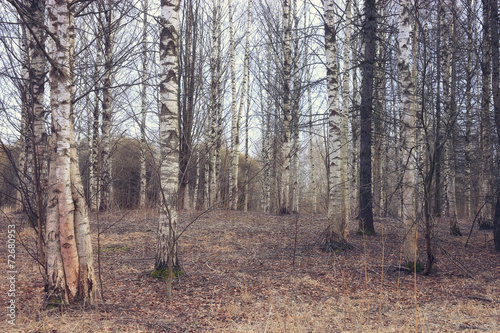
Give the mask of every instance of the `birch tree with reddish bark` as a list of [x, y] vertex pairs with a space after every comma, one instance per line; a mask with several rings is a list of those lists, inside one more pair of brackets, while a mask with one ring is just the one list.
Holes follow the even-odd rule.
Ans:
[[75, 53], [71, 51], [74, 44], [74, 29], [70, 26], [75, 23], [69, 2], [64, 1], [48, 0], [47, 5], [47, 26], [50, 32], [47, 53], [51, 60], [50, 75], [50, 100], [52, 119], [52, 132], [53, 144], [49, 176], [49, 195], [47, 209], [46, 248], [46, 306], [53, 306], [80, 303], [92, 306], [96, 301], [96, 283], [94, 273], [92, 248], [90, 234], [90, 226], [77, 159], [72, 110], [72, 63], [71, 56]]

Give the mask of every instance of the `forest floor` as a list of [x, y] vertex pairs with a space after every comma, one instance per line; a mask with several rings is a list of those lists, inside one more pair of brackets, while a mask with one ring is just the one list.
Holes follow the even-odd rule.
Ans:
[[[8, 286], [7, 273], [7, 221], [0, 219], [4, 237], [0, 251], [0, 303], [3, 310], [0, 332], [276, 332], [467, 332], [500, 332], [500, 255], [493, 252], [492, 231], [480, 231], [475, 228], [466, 248], [467, 236], [453, 237], [449, 235], [446, 222], [442, 221], [436, 230], [435, 264], [430, 276], [416, 275], [399, 269], [402, 232], [401, 223], [394, 219], [375, 219], [376, 236], [364, 237], [356, 233], [357, 221], [351, 221], [350, 241], [354, 248], [336, 253], [326, 253], [321, 250], [321, 235], [328, 224], [323, 215], [277, 216], [259, 213], [216, 211], [201, 216], [180, 238], [179, 254], [185, 275], [173, 281], [173, 298], [166, 300], [166, 283], [150, 276], [154, 264], [157, 218], [154, 212], [130, 210], [91, 215], [95, 256], [99, 252], [102, 285], [102, 295], [95, 309], [70, 308], [63, 312], [56, 310], [43, 310], [43, 283], [37, 264], [31, 259], [22, 243], [32, 248], [34, 233], [27, 227], [19, 228], [16, 240], [16, 326], [7, 323]], [[181, 215], [180, 230], [192, 221], [197, 215], [185, 213]], [[461, 220], [459, 226], [467, 235], [472, 221]], [[99, 251], [97, 247], [97, 221], [101, 230]], [[22, 215], [16, 214], [11, 217], [20, 221]]]

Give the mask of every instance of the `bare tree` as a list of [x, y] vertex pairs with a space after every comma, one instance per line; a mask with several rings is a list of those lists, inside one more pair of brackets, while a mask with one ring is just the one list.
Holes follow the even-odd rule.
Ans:
[[[497, 137], [500, 145], [500, 59], [499, 61], [500, 53], [500, 46], [498, 29], [494, 28], [491, 32], [492, 63], [492, 89], [494, 106], [495, 126], [496, 124]], [[497, 175], [497, 185], [496, 200], [494, 220], [494, 242], [496, 251], [500, 253], [500, 181]], [[498, 27], [499, 22], [498, 13], [498, 0], [491, 0], [490, 11], [491, 9], [491, 27]], [[496, 157], [498, 161], [500, 158]]]
[[360, 139], [361, 143], [360, 152], [360, 171], [359, 175], [360, 187], [360, 215], [359, 230], [368, 235], [375, 233], [373, 221], [372, 198], [372, 163], [371, 159], [372, 131], [373, 95], [373, 89], [374, 67], [376, 48], [376, 17], [377, 13], [375, 0], [365, 0], [364, 9], [365, 20], [363, 26], [364, 58], [362, 62], [362, 76], [360, 116]]
[[410, 32], [411, 28], [410, 23], [410, 5], [408, 0], [400, 0], [401, 12], [399, 25], [398, 48], [398, 67], [403, 93], [403, 101], [402, 105], [403, 109], [403, 128], [402, 143], [404, 155], [406, 162], [404, 170], [403, 184], [404, 202], [403, 218], [406, 236], [404, 250], [404, 260], [408, 263], [415, 265], [418, 260], [417, 247], [417, 225], [415, 201], [415, 181], [416, 177], [415, 170], [416, 139], [415, 116], [415, 110], [413, 106], [413, 82], [410, 70]]
[[339, 91], [336, 38], [335, 17], [334, 9], [335, 7], [334, 1], [324, 1], [324, 7], [325, 29], [325, 48], [327, 72], [328, 92], [328, 150], [329, 172], [329, 188], [328, 211], [329, 228], [326, 243], [326, 249], [329, 250], [344, 247], [348, 229], [346, 217], [342, 212], [343, 206], [341, 198], [343, 184], [341, 182], [341, 178], [343, 163], [341, 152], [342, 146], [342, 135], [341, 130], [342, 118], [340, 113], [339, 98]]
[[74, 24], [72, 8], [68, 2], [64, 2], [49, 0], [47, 4], [47, 14], [49, 31], [51, 36], [48, 40], [48, 54], [51, 60], [50, 76], [52, 125], [53, 148], [49, 176], [49, 194], [47, 211], [46, 248], [47, 257], [46, 262], [46, 302], [48, 306], [53, 305], [69, 304], [82, 302], [87, 305], [95, 305], [96, 288], [90, 232], [90, 227], [78, 165], [74, 137], [73, 121], [71, 97], [73, 84], [71, 58], [73, 54], [74, 38], [72, 23]]
[[158, 239], [156, 255], [155, 271], [168, 271], [168, 280], [167, 297], [171, 298], [171, 283], [175, 272], [180, 270], [177, 254], [176, 233], [178, 217], [179, 159], [179, 128], [178, 91], [179, 87], [178, 56], [178, 21], [179, 1], [162, 0], [160, 22], [161, 26], [160, 45], [160, 56], [162, 68], [160, 86], [161, 109], [160, 114], [160, 177], [162, 197], [161, 213], [159, 218]]

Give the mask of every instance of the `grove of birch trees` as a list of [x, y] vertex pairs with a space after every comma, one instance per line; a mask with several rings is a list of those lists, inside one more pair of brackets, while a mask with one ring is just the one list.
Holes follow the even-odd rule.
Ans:
[[290, 0], [274, 1], [252, 0], [125, 0], [67, 1], [9, 0], [0, 4], [0, 140], [0, 207], [23, 211], [37, 235], [35, 257], [43, 272], [47, 305], [79, 303], [94, 305], [97, 290], [90, 234], [89, 212], [152, 208], [159, 212], [154, 270], [170, 278], [182, 273], [177, 254], [178, 218], [184, 212], [203, 212], [220, 209], [264, 212], [270, 214], [324, 214], [327, 220], [322, 247], [325, 251], [349, 250], [349, 228], [368, 236], [377, 233], [374, 220], [390, 217], [399, 221], [404, 240], [401, 246], [406, 267], [420, 267], [429, 275], [435, 261], [435, 229], [446, 229], [456, 238], [470, 232], [459, 228], [456, 221], [465, 219], [471, 228], [492, 229], [495, 250], [500, 252], [500, 74], [498, 0], [391, 0]]

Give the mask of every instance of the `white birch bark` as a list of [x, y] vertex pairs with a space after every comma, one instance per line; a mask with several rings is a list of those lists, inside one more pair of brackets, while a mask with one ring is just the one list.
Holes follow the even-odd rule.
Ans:
[[29, 80], [29, 63], [28, 36], [27, 27], [23, 23], [21, 18], [19, 18], [19, 22], [21, 38], [21, 48], [23, 63], [21, 70], [22, 84], [20, 85], [21, 107], [21, 113], [20, 136], [18, 142], [19, 148], [20, 150], [18, 162], [18, 169], [21, 173], [21, 176], [18, 180], [16, 196], [17, 203], [16, 204], [16, 209], [20, 212], [23, 208], [24, 201], [23, 194], [28, 183], [27, 174], [27, 157], [29, 149], [27, 149], [28, 140], [29, 140], [28, 132], [29, 92], [28, 84]]
[[111, 172], [111, 111], [111, 102], [112, 96], [111, 87], [113, 78], [112, 74], [113, 66], [112, 52], [113, 52], [113, 14], [113, 0], [106, 0], [104, 18], [105, 26], [103, 27], [104, 43], [104, 65], [102, 107], [102, 117], [101, 132], [102, 148], [101, 152], [100, 189], [101, 202], [100, 209], [110, 209], [113, 193], [112, 179]]
[[245, 163], [244, 187], [244, 202], [243, 207], [244, 213], [248, 211], [249, 187], [249, 171], [250, 167], [249, 162], [249, 127], [250, 105], [251, 98], [250, 89], [250, 82], [248, 79], [247, 84], [247, 89], [248, 93], [247, 100], [247, 104], [245, 118]]
[[229, 187], [229, 205], [230, 209], [236, 210], [238, 201], [238, 175], [239, 153], [239, 118], [238, 111], [236, 107], [236, 85], [235, 62], [235, 44], [234, 37], [233, 16], [232, 1], [228, 0], [229, 10], [229, 14], [230, 54], [231, 93], [231, 159], [230, 164]]
[[[40, 22], [44, 22], [45, 14], [45, 3], [42, 1], [29, 1], [30, 11], [31, 16], [27, 21], [29, 28], [28, 48], [29, 56], [29, 75], [28, 88], [30, 113], [32, 113], [31, 121], [32, 131], [33, 149], [30, 153], [33, 173], [34, 192], [36, 200], [35, 207], [40, 220], [43, 220], [45, 215], [44, 211], [46, 203], [46, 196], [45, 191], [48, 181], [48, 162], [47, 158], [48, 150], [48, 139], [45, 126], [45, 121], [46, 113], [43, 102], [45, 89], [44, 88], [45, 82], [46, 60], [42, 50], [44, 38], [44, 32]], [[44, 221], [39, 221], [40, 227], [44, 224]]]
[[[74, 209], [73, 213], [74, 217], [75, 236], [79, 262], [78, 273], [78, 290], [76, 300], [85, 305], [94, 305], [96, 296], [96, 283], [94, 271], [92, 246], [91, 242], [90, 223], [88, 216], [88, 210], [84, 195], [84, 190], [79, 167], [79, 162], [75, 137], [74, 125], [75, 121], [74, 108], [74, 104], [70, 103], [70, 171], [71, 191]], [[70, 96], [72, 102], [75, 98], [76, 91], [75, 82], [75, 55], [76, 32], [75, 17], [71, 9], [69, 11], [69, 25], [68, 32], [69, 42]], [[71, 8], [71, 3], [68, 8]]]
[[[426, 163], [427, 155], [425, 151], [424, 140], [424, 126], [426, 126], [426, 114], [422, 113], [420, 117], [421, 109], [421, 99], [417, 95], [417, 91], [419, 67], [418, 52], [419, 54], [418, 31], [418, 26], [416, 21], [412, 26], [412, 50], [411, 54], [412, 64], [411, 70], [412, 82], [412, 90], [414, 114], [416, 118], [415, 122], [416, 126], [416, 153], [416, 161], [415, 166], [417, 170], [423, 170]], [[424, 203], [422, 199], [424, 196], [424, 182], [419, 177], [419, 172], [415, 172], [416, 191], [415, 198], [415, 210], [420, 216], [424, 208]], [[426, 38], [426, 31], [424, 30], [424, 38]], [[424, 25], [424, 29], [428, 28]]]
[[416, 141], [415, 118], [413, 104], [413, 86], [410, 69], [410, 5], [409, 0], [400, 0], [401, 11], [399, 23], [398, 46], [398, 70], [400, 79], [402, 86], [402, 107], [403, 119], [402, 142], [404, 157], [407, 161], [404, 165], [403, 188], [403, 219], [406, 237], [404, 243], [403, 253], [405, 262], [414, 264], [418, 261], [417, 246], [417, 226], [415, 206], [415, 149]]
[[445, 113], [448, 120], [449, 132], [449, 137], [446, 142], [445, 149], [445, 168], [446, 182], [445, 186], [446, 190], [445, 196], [446, 200], [445, 209], [445, 216], [449, 218], [450, 233], [453, 235], [462, 235], [457, 225], [456, 187], [455, 177], [456, 178], [455, 168], [456, 160], [455, 144], [456, 136], [456, 114], [457, 110], [456, 105], [455, 87], [456, 75], [455, 53], [456, 37], [455, 31], [456, 27], [455, 11], [456, 5], [456, 1], [451, 1], [451, 13], [447, 16], [454, 15], [443, 22], [449, 25], [448, 48], [448, 53], [447, 68], [445, 67], [443, 78], [443, 83], [445, 106]]
[[223, 100], [222, 80], [220, 79], [223, 71], [221, 67], [222, 55], [222, 45], [221, 22], [220, 23], [222, 10], [221, 7], [220, 0], [217, 0], [217, 11], [219, 14], [218, 18], [217, 31], [218, 38], [217, 39], [217, 51], [216, 74], [217, 78], [216, 85], [216, 92], [217, 96], [216, 101], [216, 135], [215, 158], [215, 166], [214, 170], [215, 174], [215, 179], [217, 180], [217, 184], [215, 196], [215, 202], [221, 201], [222, 195], [221, 177], [222, 161], [221, 151], [222, 147], [223, 131], [223, 114], [222, 116], [223, 108]]
[[[359, 82], [358, 70], [354, 66], [352, 74], [352, 83], [353, 89], [352, 93], [353, 105], [353, 115], [351, 119], [352, 144], [351, 165], [352, 165], [351, 172], [350, 193], [351, 191], [350, 206], [351, 214], [356, 216], [359, 209], [359, 166], [360, 136], [360, 128], [359, 113], [358, 109], [360, 104]], [[354, 51], [358, 49], [359, 45], [358, 39], [354, 39], [352, 42]], [[358, 53], [353, 51], [353, 62], [354, 64], [358, 63]]]
[[291, 75], [293, 78], [293, 86], [291, 94], [291, 114], [292, 120], [291, 129], [292, 137], [290, 157], [291, 164], [290, 169], [290, 182], [291, 186], [290, 197], [290, 212], [299, 212], [299, 159], [300, 139], [299, 132], [300, 110], [300, 99], [302, 91], [301, 86], [301, 74], [299, 62], [300, 56], [300, 48], [298, 31], [297, 0], [292, 0], [292, 14], [293, 22], [292, 29], [294, 33], [292, 37], [293, 43], [293, 56], [291, 66]]
[[291, 30], [290, 7], [290, 0], [283, 0], [283, 23], [284, 27], [283, 46], [284, 58], [283, 75], [284, 79], [283, 86], [283, 120], [282, 149], [283, 161], [281, 177], [281, 189], [279, 209], [281, 213], [288, 213], [290, 210], [290, 202], [289, 198], [290, 188], [290, 175], [291, 153], [291, 142], [290, 119], [291, 115], [290, 94], [291, 62]]
[[212, 43], [210, 61], [211, 82], [210, 87], [210, 99], [209, 122], [210, 131], [209, 146], [210, 151], [209, 160], [210, 158], [209, 167], [209, 187], [208, 203], [207, 207], [214, 205], [216, 201], [217, 183], [217, 175], [216, 171], [217, 165], [217, 137], [218, 131], [217, 127], [218, 119], [217, 121], [218, 109], [217, 101], [218, 95], [218, 82], [219, 78], [217, 74], [218, 52], [218, 41], [219, 37], [218, 28], [220, 23], [219, 20], [218, 4], [214, 4], [212, 27]]
[[344, 238], [347, 238], [348, 230], [349, 210], [350, 204], [350, 196], [348, 192], [349, 180], [348, 153], [349, 155], [348, 138], [349, 104], [349, 84], [351, 36], [350, 32], [351, 18], [351, 1], [347, 0], [346, 3], [345, 13], [346, 17], [345, 30], [345, 36], [343, 54], [343, 71], [344, 69], [342, 88], [342, 109], [341, 132], [341, 173], [340, 177], [341, 187], [341, 213], [342, 217], [346, 222], [346, 226], [344, 232]]
[[140, 180], [139, 203], [139, 207], [144, 207], [146, 203], [146, 154], [147, 150], [146, 137], [146, 123], [147, 101], [147, 93], [146, 89], [147, 81], [147, 30], [148, 0], [143, 0], [143, 26], [141, 46], [142, 46], [142, 61], [141, 84], [141, 125], [140, 123], [141, 139], [140, 141], [141, 145], [140, 168]]
[[[372, 168], [373, 190], [373, 207], [374, 215], [378, 216], [382, 216], [382, 167], [383, 159], [382, 155], [384, 134], [383, 133], [384, 111], [385, 113], [383, 101], [385, 99], [384, 90], [385, 81], [384, 77], [385, 73], [384, 50], [382, 43], [379, 43], [377, 47], [377, 54], [376, 66], [374, 70], [374, 95], [373, 102], [374, 106], [373, 123], [373, 144], [372, 148], [373, 164]], [[384, 33], [378, 30], [377, 35], [380, 40], [384, 40]]]
[[[162, 202], [158, 230], [158, 238], [156, 254], [155, 270], [159, 270], [172, 268], [176, 270], [179, 269], [177, 256], [176, 231], [178, 218], [179, 158], [179, 128], [178, 91], [179, 87], [178, 48], [178, 20], [179, 0], [170, 1], [162, 0], [161, 5], [160, 61], [161, 59], [160, 92], [161, 105], [160, 116], [160, 179]], [[173, 274], [168, 274], [170, 280]]]
[[308, 56], [306, 52], [305, 59], [305, 64], [307, 80], [307, 94], [309, 122], [309, 141], [308, 145], [309, 149], [309, 160], [310, 170], [309, 179], [311, 191], [312, 192], [311, 197], [312, 213], [316, 214], [317, 210], [317, 189], [315, 179], [315, 163], [313, 145], [313, 115], [312, 111], [311, 84], [311, 78], [310, 69], [308, 68], [307, 59]]
[[[263, 170], [262, 185], [262, 208], [263, 212], [268, 213], [271, 211], [271, 184], [272, 180], [271, 175], [271, 157], [270, 159], [271, 146], [270, 142], [271, 138], [271, 109], [272, 105], [270, 97], [266, 90], [262, 88], [260, 92], [261, 101], [260, 106], [263, 111], [261, 120], [262, 124], [262, 145], [261, 149], [262, 153]], [[270, 73], [271, 67], [270, 44], [267, 45], [266, 52], [266, 59], [267, 69]], [[265, 82], [261, 76], [262, 71], [258, 71], [259, 78], [259, 82]], [[266, 82], [268, 85], [269, 81]]]
[[90, 208], [93, 212], [99, 210], [100, 200], [100, 193], [99, 189], [100, 185], [99, 164], [99, 160], [98, 156], [99, 152], [99, 121], [100, 109], [101, 67], [100, 63], [102, 59], [102, 47], [101, 43], [102, 41], [101, 36], [99, 33], [96, 37], [96, 50], [94, 74], [93, 78], [94, 90], [94, 101], [92, 119], [92, 143], [90, 153], [90, 166], [92, 175], [89, 180], [91, 189], [90, 192]]
[[52, 38], [48, 38], [48, 54], [52, 60], [50, 71], [51, 102], [53, 147], [49, 179], [50, 179], [49, 198], [47, 209], [46, 245], [47, 249], [47, 288], [46, 301], [47, 305], [57, 305], [81, 302], [87, 305], [94, 305], [96, 286], [94, 275], [92, 249], [90, 237], [90, 228], [77, 159], [74, 137], [71, 100], [74, 87], [72, 76], [73, 62], [71, 58], [74, 53], [74, 18], [70, 10], [68, 2], [51, 0], [47, 1], [48, 23]]
[[467, 15], [467, 58], [466, 81], [466, 118], [465, 141], [465, 197], [465, 216], [469, 218], [471, 217], [471, 199], [472, 201], [471, 192], [471, 141], [472, 119], [472, 81], [474, 77], [473, 64], [474, 57], [473, 56], [473, 39], [476, 29], [475, 21], [473, 17], [473, 0], [468, 0], [468, 5], [469, 11]]
[[[317, 192], [315, 178], [315, 163], [313, 145], [313, 113], [312, 108], [311, 85], [311, 70], [309, 66], [308, 56], [309, 57], [308, 47], [305, 47], [304, 54], [304, 67], [306, 72], [307, 106], [309, 121], [308, 146], [310, 174], [309, 172], [309, 182], [311, 197], [311, 210], [314, 215], [317, 211]], [[305, 3], [304, 16], [304, 31], [306, 31], [306, 38], [305, 42], [307, 46], [309, 39], [308, 37], [309, 33], [307, 31], [308, 27], [307, 12], [307, 6]]]
[[335, 26], [335, 14], [334, 12], [335, 4], [333, 0], [324, 0], [324, 6], [325, 28], [325, 47], [327, 74], [328, 104], [328, 134], [329, 178], [328, 217], [330, 233], [329, 246], [340, 247], [344, 241], [347, 234], [347, 223], [342, 212], [341, 189], [341, 172], [342, 164], [341, 147], [342, 135], [341, 131], [342, 119], [340, 112], [337, 55], [336, 35]]

